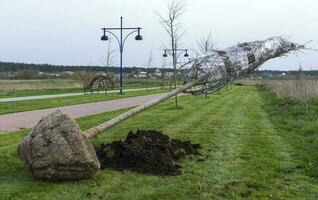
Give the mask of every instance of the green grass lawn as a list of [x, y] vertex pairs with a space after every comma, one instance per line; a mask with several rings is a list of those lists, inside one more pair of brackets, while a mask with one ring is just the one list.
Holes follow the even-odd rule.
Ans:
[[28, 96], [47, 95], [59, 94], [72, 93], [78, 93], [83, 92], [83, 89], [81, 88], [55, 88], [53, 89], [42, 89], [24, 90], [14, 90], [8, 91], [0, 90], [0, 98], [5, 98], [20, 97]]
[[[84, 91], [82, 90], [84, 89], [76, 87], [78, 88], [55, 88], [45, 89], [17, 90], [9, 90], [11, 91], [0, 90], [0, 98], [4, 98], [19, 97], [28, 96], [47, 95], [61, 94], [70, 93], [80, 93]], [[148, 86], [145, 84], [127, 84], [129, 85], [124, 85], [124, 89], [144, 88]], [[148, 87], [160, 87], [160, 84], [158, 83], [150, 83], [149, 82]], [[117, 86], [112, 89], [113, 90], [118, 90], [119, 88], [119, 86]]]
[[[179, 98], [182, 109], [174, 110], [173, 98], [156, 106], [106, 131], [91, 142], [95, 145], [119, 139], [123, 139], [130, 130], [145, 129], [155, 129], [160, 130], [174, 138], [189, 139], [202, 145], [202, 157], [207, 159], [202, 162], [198, 161], [198, 157], [188, 157], [183, 160], [183, 174], [175, 177], [162, 177], [145, 175], [129, 171], [120, 172], [108, 169], [99, 171], [96, 178], [73, 182], [50, 183], [36, 180], [26, 168], [18, 157], [17, 150], [18, 143], [29, 130], [23, 130], [12, 134], [0, 135], [0, 199], [127, 199], [183, 199], [318, 199], [318, 176], [314, 173], [317, 168], [317, 103], [313, 102], [310, 107], [313, 111], [307, 116], [302, 116], [300, 121], [294, 121], [299, 126], [283, 125], [284, 121], [293, 121], [296, 111], [292, 112], [296, 107], [281, 107], [285, 99], [279, 99], [267, 90], [251, 86], [246, 87], [235, 87], [228, 91], [222, 91], [220, 95], [211, 95], [207, 98], [199, 96], [184, 96]], [[81, 118], [76, 120], [83, 129], [87, 129], [127, 110], [128, 109]], [[290, 106], [300, 106], [301, 103], [297, 102]], [[312, 171], [305, 166], [310, 166], [309, 161], [313, 167]], [[307, 128], [302, 127], [306, 124]]]
[[76, 96], [60, 97], [43, 99], [29, 100], [18, 101], [8, 102], [0, 102], [0, 115], [5, 114], [18, 112], [35, 110], [49, 108], [59, 107], [63, 106], [79, 104], [95, 102], [111, 100], [119, 99], [138, 96], [168, 92], [168, 89], [155, 89], [157, 90], [139, 91], [131, 91], [124, 94], [113, 93], [105, 95], [106, 94], [88, 94]]

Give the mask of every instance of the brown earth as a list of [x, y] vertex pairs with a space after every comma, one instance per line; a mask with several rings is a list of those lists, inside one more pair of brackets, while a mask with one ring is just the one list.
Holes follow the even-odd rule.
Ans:
[[181, 170], [180, 159], [186, 155], [192, 154], [199, 155], [200, 144], [193, 144], [189, 141], [183, 141], [169, 138], [168, 136], [158, 131], [152, 130], [139, 130], [135, 133], [129, 132], [125, 140], [124, 141], [120, 140], [107, 144], [103, 144], [96, 149], [97, 156], [101, 164], [101, 168], [110, 168], [121, 171], [127, 169], [147, 174], [168, 176], [181, 174]]

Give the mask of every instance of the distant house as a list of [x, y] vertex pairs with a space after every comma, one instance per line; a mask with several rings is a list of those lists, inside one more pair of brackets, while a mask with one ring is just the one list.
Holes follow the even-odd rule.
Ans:
[[48, 73], [50, 76], [55, 77], [60, 77], [62, 75], [59, 73]]
[[156, 68], [153, 75], [155, 76], [153, 77], [161, 77], [162, 75], [162, 73], [160, 69]]
[[147, 78], [147, 72], [143, 71], [138, 71], [137, 74], [134, 75], [134, 77], [139, 79], [146, 78]]
[[72, 75], [76, 72], [71, 71], [65, 71], [64, 74]]
[[53, 73], [43, 72], [39, 71], [38, 74], [40, 76], [45, 76], [56, 77], [60, 77], [61, 75], [61, 73], [57, 72], [58, 73]]
[[172, 72], [166, 72], [165, 74], [166, 78], [167, 76], [168, 78], [173, 76], [175, 74]]

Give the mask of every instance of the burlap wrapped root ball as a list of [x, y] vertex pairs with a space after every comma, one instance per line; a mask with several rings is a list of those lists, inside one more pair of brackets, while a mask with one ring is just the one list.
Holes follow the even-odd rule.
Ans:
[[58, 110], [44, 117], [43, 117], [27, 136], [23, 140], [20, 144], [18, 150], [19, 154], [31, 171], [34, 176], [39, 179], [52, 181], [71, 180], [76, 180], [93, 177], [100, 168], [100, 164], [96, 155], [96, 153], [92, 145], [87, 138], [81, 131], [76, 122], [67, 115]]

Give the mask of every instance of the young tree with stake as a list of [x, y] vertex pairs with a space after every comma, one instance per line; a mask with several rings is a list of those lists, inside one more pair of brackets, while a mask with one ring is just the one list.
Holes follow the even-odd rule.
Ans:
[[151, 48], [150, 54], [149, 54], [146, 66], [146, 91], [148, 91], [149, 83], [149, 68], [151, 67], [153, 58], [153, 51]]
[[109, 37], [109, 41], [108, 43], [106, 57], [102, 57], [101, 60], [101, 62], [106, 69], [105, 72], [106, 74], [110, 73], [108, 71], [109, 67], [113, 66], [114, 64], [115, 51], [112, 47], [112, 42], [110, 38]]
[[[157, 14], [159, 18], [160, 22], [165, 30], [168, 34], [169, 35], [171, 51], [172, 61], [174, 72], [173, 80], [174, 88], [178, 87], [177, 86], [176, 80], [177, 76], [177, 52], [176, 45], [177, 43], [180, 39], [183, 33], [180, 29], [181, 29], [179, 21], [183, 14], [184, 14], [187, 1], [183, 0], [172, 0], [168, 5], [167, 10], [167, 15], [165, 16], [161, 15], [163, 14], [157, 13]], [[177, 109], [178, 107], [178, 103], [177, 94], [175, 97], [175, 103]]]

